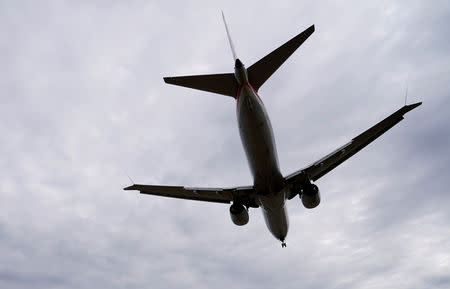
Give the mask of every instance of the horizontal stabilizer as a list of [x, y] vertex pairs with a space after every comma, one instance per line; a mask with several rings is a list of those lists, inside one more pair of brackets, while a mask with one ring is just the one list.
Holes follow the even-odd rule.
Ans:
[[315, 30], [314, 24], [307, 29], [296, 36], [278, 48], [258, 61], [248, 68], [248, 74], [249, 80], [255, 90], [258, 90], [265, 82], [287, 59]]
[[169, 84], [177, 85], [200, 90], [206, 91], [219, 94], [230, 96], [235, 98], [237, 94], [237, 89], [238, 85], [236, 80], [234, 74], [230, 73], [220, 74], [198, 75], [187, 76], [169, 77], [164, 77], [164, 81]]

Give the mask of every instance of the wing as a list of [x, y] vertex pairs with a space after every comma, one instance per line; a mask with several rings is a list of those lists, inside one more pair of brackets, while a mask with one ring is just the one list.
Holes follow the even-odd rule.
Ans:
[[383, 120], [359, 135], [346, 144], [307, 167], [287, 176], [286, 179], [288, 183], [300, 184], [308, 180], [316, 181], [362, 149], [393, 127], [402, 120], [404, 119], [404, 114], [422, 104], [421, 102], [404, 106]]
[[206, 91], [219, 94], [230, 96], [235, 98], [237, 94], [237, 89], [238, 85], [236, 80], [234, 74], [230, 73], [223, 74], [196, 75], [187, 76], [164, 77], [164, 81], [169, 84], [177, 85], [200, 90]]
[[252, 186], [244, 187], [220, 188], [200, 188], [177, 186], [146, 185], [138, 184], [134, 184], [134, 185], [124, 188], [124, 190], [135, 190], [140, 191], [141, 194], [145, 194], [176, 198], [201, 201], [210, 202], [222, 203], [239, 202], [249, 207], [258, 207], [256, 200], [256, 194]]

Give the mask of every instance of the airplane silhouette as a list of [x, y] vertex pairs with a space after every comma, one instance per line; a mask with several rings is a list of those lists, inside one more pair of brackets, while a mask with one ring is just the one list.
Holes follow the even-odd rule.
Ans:
[[233, 223], [240, 226], [247, 224], [249, 220], [248, 209], [261, 207], [268, 230], [281, 242], [282, 248], [286, 246], [285, 240], [288, 230], [288, 217], [285, 202], [299, 196], [304, 207], [311, 209], [317, 207], [321, 200], [318, 186], [313, 183], [355, 154], [401, 121], [406, 113], [420, 105], [421, 102], [405, 105], [372, 127], [360, 134], [344, 145], [310, 165], [286, 176], [281, 175], [273, 132], [269, 118], [263, 103], [258, 93], [259, 89], [286, 60], [315, 30], [314, 24], [252, 65], [247, 69], [236, 55], [234, 47], [225, 18], [222, 12], [224, 24], [235, 64], [233, 73], [169, 77], [164, 78], [165, 83], [172, 84], [229, 96], [235, 99], [237, 104], [236, 111], [240, 135], [254, 181], [252, 185], [243, 187], [215, 188], [201, 188], [178, 186], [169, 186], [134, 184], [123, 189], [140, 191], [140, 193], [161, 196], [193, 200], [231, 204], [230, 213]]

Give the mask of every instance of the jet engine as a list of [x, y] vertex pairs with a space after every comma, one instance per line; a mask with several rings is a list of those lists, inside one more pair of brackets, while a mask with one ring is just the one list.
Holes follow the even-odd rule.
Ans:
[[248, 223], [249, 219], [248, 211], [246, 207], [241, 204], [232, 204], [230, 207], [230, 215], [232, 220], [235, 225], [242, 226]]
[[299, 194], [300, 197], [303, 204], [305, 208], [311, 209], [317, 207], [320, 203], [320, 192], [318, 188], [315, 184], [309, 184], [303, 187], [301, 195]]

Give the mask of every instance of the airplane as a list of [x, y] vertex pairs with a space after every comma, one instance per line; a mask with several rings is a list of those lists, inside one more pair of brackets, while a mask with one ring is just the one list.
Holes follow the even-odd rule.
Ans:
[[252, 65], [247, 69], [236, 54], [225, 17], [222, 11], [222, 16], [234, 61], [234, 73], [167, 77], [163, 78], [166, 83], [214, 93], [229, 96], [236, 100], [236, 111], [241, 141], [245, 151], [251, 173], [253, 177], [253, 184], [249, 186], [240, 186], [224, 188], [212, 188], [177, 186], [133, 184], [123, 190], [135, 190], [143, 194], [209, 202], [231, 204], [229, 210], [232, 222], [238, 226], [246, 225], [249, 220], [248, 209], [260, 207], [267, 227], [274, 237], [280, 241], [282, 249], [287, 246], [285, 241], [288, 231], [288, 217], [286, 207], [286, 201], [292, 199], [298, 195], [304, 207], [310, 209], [317, 207], [321, 200], [319, 189], [315, 182], [365, 147], [401, 121], [406, 113], [419, 106], [423, 102], [405, 105], [384, 119], [360, 134], [342, 146], [306, 167], [284, 177], [280, 171], [273, 131], [266, 109], [258, 93], [259, 89], [299, 46], [303, 44], [315, 30], [315, 25], [311, 26], [276, 49]]

